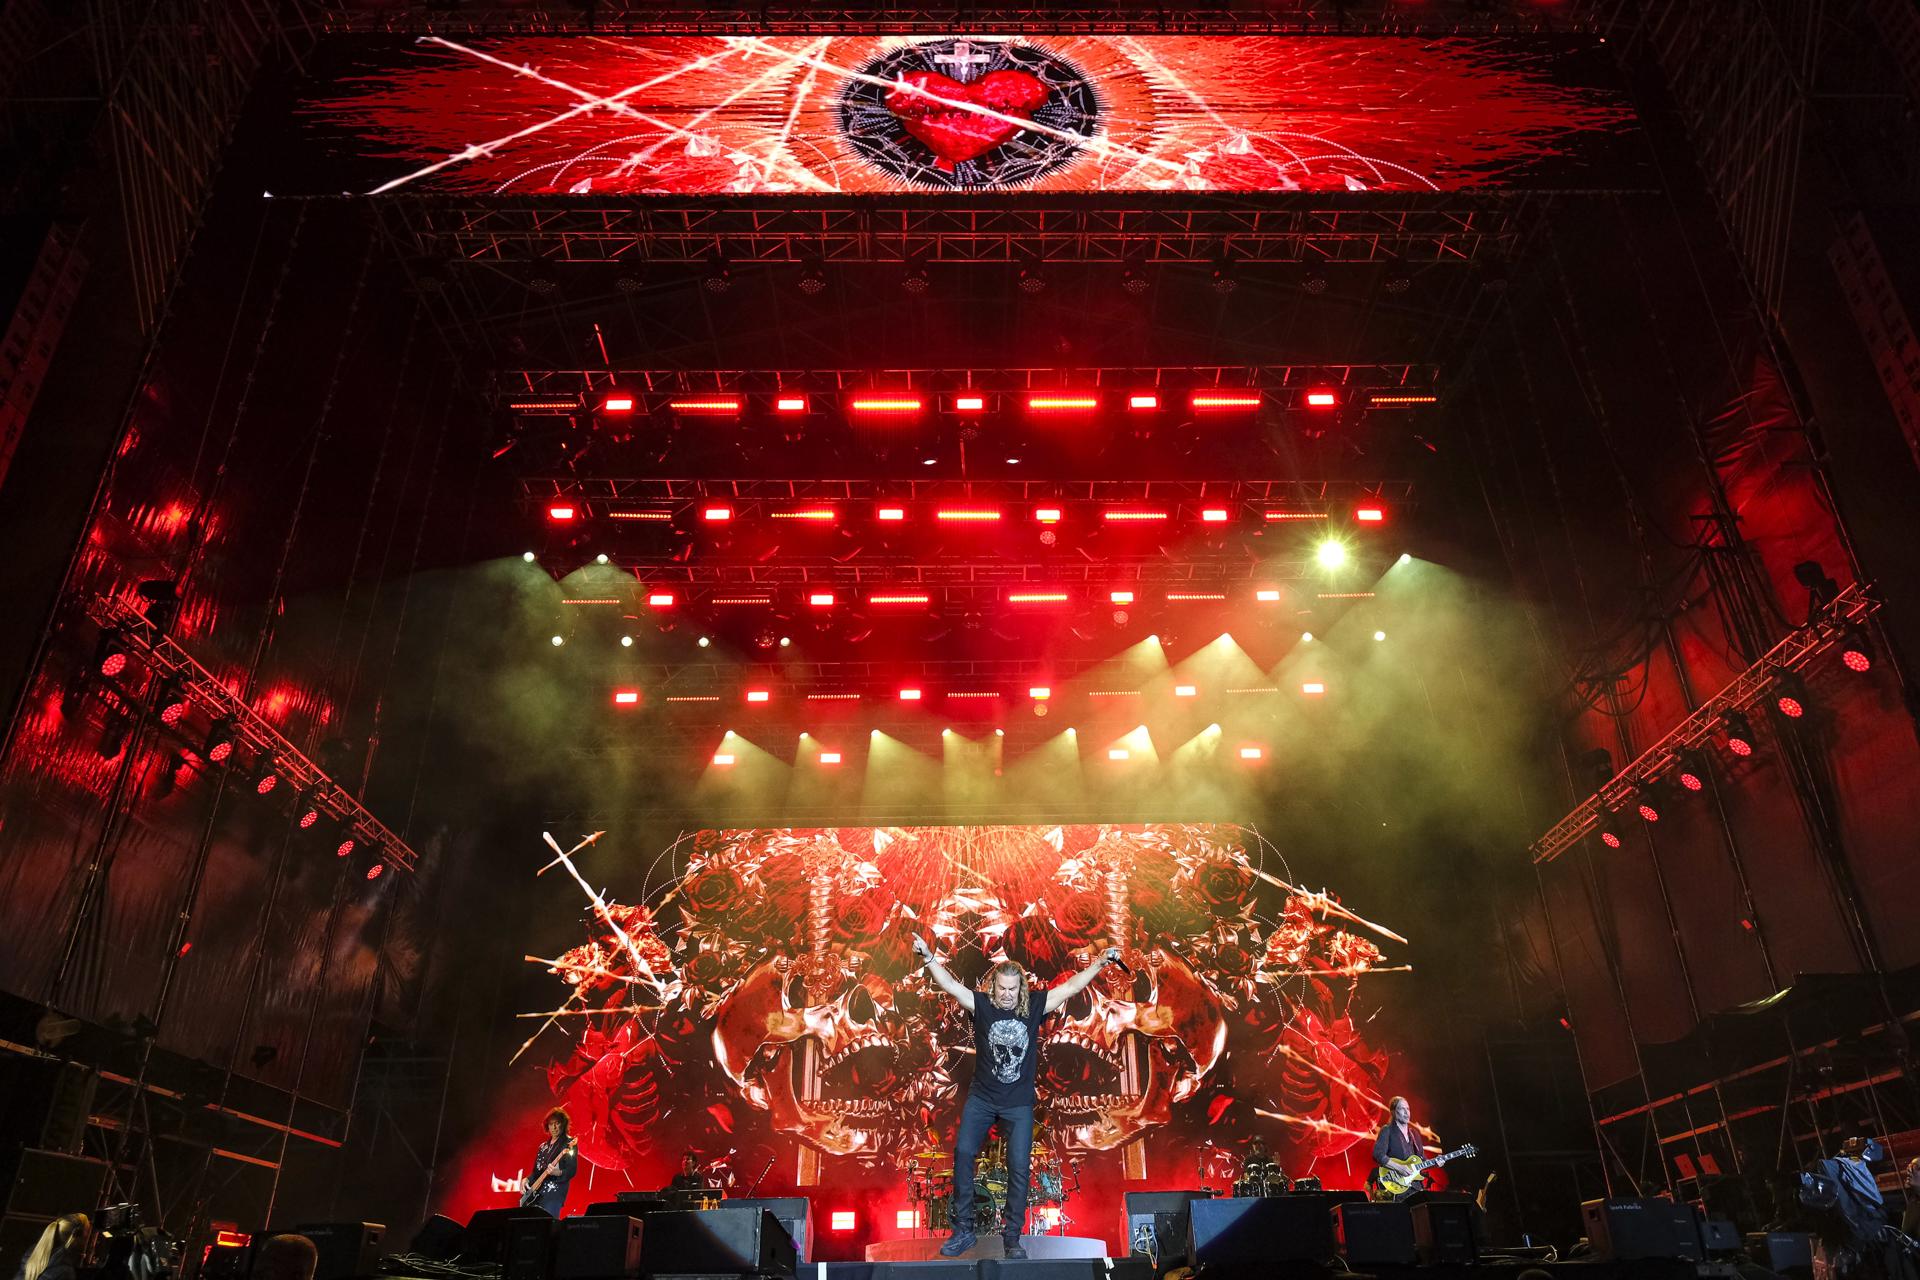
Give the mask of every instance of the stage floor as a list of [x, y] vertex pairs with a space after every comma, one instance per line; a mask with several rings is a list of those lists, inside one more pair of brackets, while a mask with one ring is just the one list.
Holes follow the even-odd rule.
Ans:
[[[936, 1261], [966, 1264], [975, 1261], [1003, 1259], [1005, 1243], [999, 1234], [980, 1235], [977, 1244], [959, 1259], [945, 1259], [938, 1252], [948, 1237], [941, 1236], [883, 1241], [865, 1246], [867, 1263]], [[1030, 1259], [1104, 1259], [1107, 1255], [1107, 1245], [1104, 1239], [1051, 1235], [1023, 1235], [1022, 1242]]]

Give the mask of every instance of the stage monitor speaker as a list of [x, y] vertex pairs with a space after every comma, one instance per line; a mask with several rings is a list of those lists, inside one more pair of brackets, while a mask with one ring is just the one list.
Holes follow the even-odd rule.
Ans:
[[787, 1231], [794, 1244], [797, 1260], [802, 1263], [809, 1261], [809, 1247], [811, 1239], [810, 1198], [803, 1196], [784, 1197], [753, 1197], [727, 1198], [721, 1207], [760, 1208], [772, 1213]]
[[1748, 1234], [1745, 1239], [1748, 1256], [1756, 1264], [1773, 1272], [1792, 1277], [1811, 1277], [1814, 1265], [1813, 1237], [1810, 1233], [1774, 1231]]
[[795, 1271], [796, 1255], [793, 1240], [772, 1214], [759, 1208], [721, 1208], [698, 1211], [664, 1211], [648, 1217], [643, 1270], [649, 1275], [698, 1273], [703, 1274], [756, 1272], [789, 1275]]
[[1156, 1270], [1163, 1272], [1171, 1267], [1186, 1263], [1190, 1233], [1190, 1212], [1183, 1209], [1176, 1211], [1162, 1211], [1153, 1213], [1137, 1251], [1149, 1259]]
[[1280, 1197], [1194, 1200], [1189, 1207], [1191, 1220], [1188, 1259], [1195, 1267], [1238, 1270], [1269, 1268], [1276, 1262], [1325, 1262], [1336, 1254], [1330, 1200], [1323, 1194], [1296, 1194]]
[[[628, 1216], [595, 1215], [566, 1219], [558, 1224], [558, 1244], [553, 1256], [552, 1280], [628, 1280], [639, 1275], [643, 1264], [643, 1242], [648, 1231], [641, 1218]], [[510, 1275], [502, 1280], [517, 1280]]]
[[1621, 1198], [1583, 1202], [1582, 1213], [1594, 1261], [1665, 1259], [1698, 1262], [1703, 1258], [1696, 1217], [1691, 1206], [1659, 1198]]
[[313, 1280], [348, 1280], [377, 1274], [385, 1231], [384, 1224], [365, 1222], [338, 1222], [295, 1226], [289, 1233], [306, 1237], [314, 1243], [318, 1256]]
[[633, 1191], [617, 1192], [615, 1199], [617, 1203], [628, 1206], [632, 1215], [643, 1217], [653, 1212], [665, 1210], [671, 1207], [665, 1195], [655, 1192]]
[[1427, 1193], [1409, 1206], [1419, 1262], [1424, 1265], [1449, 1264], [1471, 1264], [1477, 1260], [1477, 1245], [1474, 1202], [1466, 1195]]
[[1412, 1266], [1418, 1261], [1412, 1208], [1394, 1203], [1337, 1203], [1332, 1211], [1340, 1253], [1351, 1267], [1380, 1266]]
[[979, 1280], [1108, 1280], [1105, 1260], [1087, 1258], [1065, 1259], [988, 1259], [980, 1259], [977, 1265]]
[[413, 1237], [409, 1247], [411, 1253], [437, 1261], [449, 1261], [463, 1252], [467, 1231], [456, 1221], [444, 1215], [434, 1214]]
[[1718, 1217], [1705, 1217], [1698, 1220], [1698, 1228], [1700, 1233], [1703, 1253], [1710, 1258], [1736, 1254], [1742, 1250], [1743, 1242], [1737, 1227], [1729, 1220]]
[[1156, 1280], [1153, 1265], [1143, 1258], [1125, 1257], [1117, 1257], [1110, 1260], [1108, 1280]]
[[511, 1223], [517, 1219], [531, 1217], [551, 1218], [547, 1211], [537, 1206], [514, 1206], [476, 1211], [468, 1221], [465, 1233], [466, 1237], [460, 1259], [462, 1263], [501, 1266], [505, 1263]]

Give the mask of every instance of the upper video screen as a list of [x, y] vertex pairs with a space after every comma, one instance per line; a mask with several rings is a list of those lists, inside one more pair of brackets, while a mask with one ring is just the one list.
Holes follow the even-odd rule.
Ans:
[[974, 35], [926, 38], [891, 36], [550, 37], [341, 41], [326, 46], [294, 111], [300, 126], [270, 182], [275, 195], [656, 196], [932, 194], [1000, 191], [1173, 193], [1390, 192], [1611, 189], [1649, 186], [1634, 116], [1603, 46], [1585, 41], [1491, 38]]

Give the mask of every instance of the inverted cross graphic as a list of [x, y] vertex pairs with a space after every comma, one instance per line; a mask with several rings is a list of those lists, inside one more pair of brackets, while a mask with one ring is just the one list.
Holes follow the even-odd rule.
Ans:
[[991, 61], [991, 54], [983, 52], [975, 55], [972, 43], [963, 40], [955, 43], [952, 53], [932, 55], [931, 60], [937, 64], [944, 64], [951, 70], [953, 79], [962, 83], [968, 82], [973, 78], [972, 69], [976, 66], [983, 66]]

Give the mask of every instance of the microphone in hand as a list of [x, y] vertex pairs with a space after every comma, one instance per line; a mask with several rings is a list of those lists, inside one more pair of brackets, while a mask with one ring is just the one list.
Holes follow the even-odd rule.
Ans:
[[1133, 971], [1121, 958], [1121, 953], [1119, 947], [1108, 947], [1104, 956], [1105, 962], [1116, 967], [1131, 977]]

